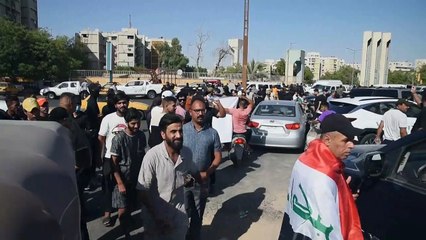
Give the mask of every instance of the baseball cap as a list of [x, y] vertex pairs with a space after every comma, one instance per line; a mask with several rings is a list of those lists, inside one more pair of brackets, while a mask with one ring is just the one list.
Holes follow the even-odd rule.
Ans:
[[48, 103], [48, 100], [45, 98], [38, 98], [37, 101], [38, 105], [41, 107], [44, 105], [42, 104]]
[[346, 136], [348, 139], [353, 140], [355, 136], [357, 136], [361, 134], [363, 130], [353, 127], [350, 120], [344, 116], [340, 114], [331, 114], [324, 118], [320, 125], [321, 133], [325, 133], [332, 132], [336, 131]]
[[407, 105], [408, 106], [411, 104], [405, 99], [398, 99], [398, 101], [396, 103], [397, 106], [403, 104]]
[[172, 91], [168, 90], [164, 91], [163, 91], [161, 95], [162, 99], [164, 99], [166, 97], [174, 97], [174, 95]]
[[39, 109], [39, 105], [36, 99], [32, 97], [28, 97], [30, 98], [26, 98], [22, 103], [22, 106], [25, 111], [30, 112], [35, 108]]

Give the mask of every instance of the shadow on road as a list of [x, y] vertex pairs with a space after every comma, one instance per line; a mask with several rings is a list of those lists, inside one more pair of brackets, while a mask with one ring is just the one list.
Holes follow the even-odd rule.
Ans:
[[254, 192], [244, 193], [236, 196], [224, 202], [213, 218], [211, 225], [207, 226], [203, 226], [203, 239], [211, 240], [215, 240], [219, 239], [224, 240], [233, 240], [237, 239], [247, 232], [253, 222], [257, 222], [260, 218], [263, 212], [259, 207], [262, 202], [265, 198], [265, 193], [266, 189], [262, 187], [263, 188], [257, 188]]
[[[125, 239], [123, 233], [122, 228], [118, 225], [120, 224], [118, 220], [117, 219], [116, 226], [102, 236], [103, 237], [97, 238], [100, 240], [110, 240], [121, 239]], [[131, 231], [141, 228], [143, 225], [142, 219], [139, 214], [137, 214], [132, 216], [133, 221], [131, 225], [130, 230]], [[137, 233], [136, 235], [132, 235], [130, 239], [136, 239], [143, 240], [143, 233]]]

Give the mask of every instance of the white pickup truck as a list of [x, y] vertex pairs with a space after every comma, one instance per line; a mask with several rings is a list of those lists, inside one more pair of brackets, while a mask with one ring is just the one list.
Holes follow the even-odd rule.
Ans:
[[64, 93], [71, 93], [77, 95], [79, 95], [81, 91], [81, 85], [79, 81], [65, 81], [61, 83], [60, 83], [53, 87], [47, 87], [40, 90], [40, 95], [46, 96], [50, 99], [53, 99], [59, 96]]
[[119, 90], [124, 91], [127, 95], [132, 96], [146, 96], [151, 99], [155, 98], [157, 95], [161, 93], [163, 85], [161, 84], [153, 84], [146, 80], [134, 80], [130, 81], [124, 85], [117, 85], [117, 90]]

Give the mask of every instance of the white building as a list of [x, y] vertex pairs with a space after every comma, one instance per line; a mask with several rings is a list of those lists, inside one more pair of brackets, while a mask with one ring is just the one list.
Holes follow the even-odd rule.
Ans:
[[285, 84], [287, 84], [302, 83], [304, 79], [305, 57], [305, 52], [306, 51], [302, 50], [289, 49], [287, 52], [286, 62], [285, 79]]
[[266, 59], [262, 64], [264, 65], [264, 71], [262, 71], [268, 74], [272, 74], [271, 73], [276, 70], [276, 65], [279, 60], [270, 59]]
[[319, 79], [321, 75], [321, 64], [320, 53], [318, 52], [307, 52], [305, 56], [305, 65], [310, 68], [310, 69], [313, 74], [314, 75], [313, 80], [319, 80]]
[[344, 60], [333, 56], [329, 57], [321, 57], [320, 59], [321, 67], [321, 71], [320, 72], [322, 77], [325, 73], [333, 73], [337, 71], [345, 64]]
[[89, 64], [89, 69], [99, 70], [104, 69], [106, 62], [106, 41], [102, 33], [98, 30], [90, 31], [92, 30], [85, 30], [75, 34], [76, 41], [79, 41], [85, 45], [86, 47], [85, 51], [88, 56]]
[[402, 62], [389, 62], [389, 69], [391, 72], [396, 71], [410, 71], [414, 70], [414, 64], [412, 62], [404, 61]]
[[415, 67], [416, 71], [419, 71], [422, 66], [425, 65], [426, 65], [426, 59], [416, 59], [415, 62]]
[[233, 56], [232, 65], [242, 64], [240, 62], [240, 57], [242, 53], [241, 50], [243, 44], [243, 40], [241, 39], [229, 39], [228, 41], [228, 45], [230, 48]]
[[391, 41], [391, 33], [374, 32], [370, 31], [366, 31], [363, 35], [362, 60], [361, 66], [360, 81], [360, 85], [365, 86], [376, 85], [380, 85], [387, 84], [388, 74], [388, 63], [389, 49]]

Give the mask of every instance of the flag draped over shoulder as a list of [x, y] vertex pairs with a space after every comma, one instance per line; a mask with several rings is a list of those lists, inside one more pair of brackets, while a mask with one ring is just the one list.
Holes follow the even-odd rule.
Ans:
[[332, 240], [336, 239], [353, 240], [363, 239], [358, 212], [351, 192], [342, 174], [343, 168], [343, 163], [333, 155], [326, 145], [319, 139], [311, 142], [306, 152], [302, 154], [296, 162], [293, 169], [288, 192], [288, 202], [279, 239], [319, 239]]

